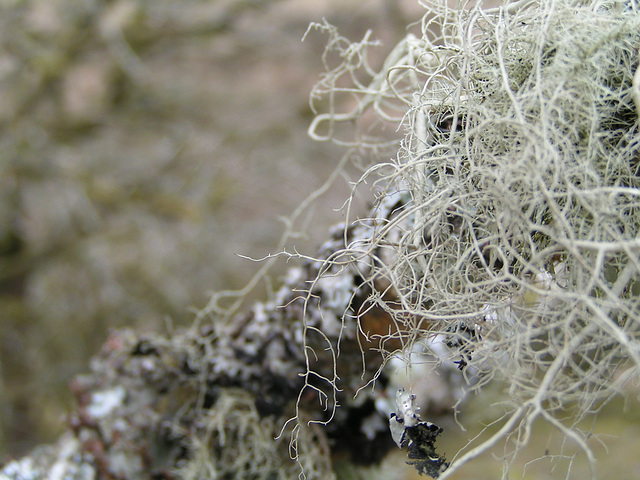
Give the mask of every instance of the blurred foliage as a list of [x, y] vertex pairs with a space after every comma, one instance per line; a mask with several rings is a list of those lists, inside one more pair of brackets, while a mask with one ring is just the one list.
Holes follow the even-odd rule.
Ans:
[[[281, 229], [276, 216], [288, 213], [310, 191], [318, 186], [342, 154], [328, 144], [313, 144], [305, 135], [310, 116], [306, 97], [319, 72], [323, 37], [299, 43], [310, 21], [327, 15], [357, 36], [367, 28], [393, 39], [398, 25], [408, 24], [400, 1], [371, 2], [365, 9], [357, 2], [276, 1], [62, 0], [3, 1], [0, 23], [0, 458], [21, 453], [36, 443], [55, 437], [64, 420], [64, 406], [69, 400], [66, 384], [104, 340], [108, 329], [129, 324], [141, 330], [160, 330], [166, 323], [183, 324], [191, 320], [189, 308], [203, 305], [210, 290], [240, 287], [256, 266], [233, 255], [237, 252], [257, 257], [269, 252]], [[309, 227], [306, 241], [313, 245], [323, 241], [327, 224], [340, 218], [330, 212], [345, 199], [346, 186], [339, 192]]]

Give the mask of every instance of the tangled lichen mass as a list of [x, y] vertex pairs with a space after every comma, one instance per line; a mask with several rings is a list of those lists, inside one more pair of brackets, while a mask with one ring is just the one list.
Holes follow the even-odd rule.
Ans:
[[[377, 335], [385, 357], [408, 356], [417, 345], [444, 336], [473, 388], [480, 388], [493, 379], [507, 382], [513, 407], [500, 419], [501, 430], [476, 438], [453, 462], [443, 479], [459, 466], [502, 441], [515, 440], [505, 462], [510, 463], [529, 437], [534, 420], [543, 418], [578, 444], [590, 461], [595, 476], [594, 456], [577, 424], [623, 388], [628, 381], [637, 381], [640, 364], [638, 279], [640, 272], [640, 189], [639, 80], [640, 16], [636, 2], [579, 2], [565, 1], [513, 1], [491, 9], [472, 3], [455, 10], [440, 2], [428, 2], [420, 40], [410, 35], [394, 50], [382, 73], [362, 90], [357, 114], [370, 107], [387, 120], [383, 107], [393, 101], [407, 106], [403, 124], [407, 134], [395, 159], [367, 170], [358, 186], [372, 180], [383, 193], [367, 241], [348, 242], [341, 258], [351, 258], [353, 268], [359, 269], [371, 300], [394, 320], [387, 335]], [[327, 114], [336, 122], [353, 117]]]

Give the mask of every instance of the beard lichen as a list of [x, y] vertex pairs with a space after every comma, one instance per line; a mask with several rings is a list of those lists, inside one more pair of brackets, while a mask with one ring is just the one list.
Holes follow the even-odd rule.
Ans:
[[[395, 49], [369, 85], [348, 90], [361, 102], [350, 114], [319, 115], [321, 121], [357, 121], [367, 108], [378, 114], [380, 122], [393, 120], [388, 112], [403, 104], [405, 137], [394, 159], [371, 167], [355, 185], [357, 189], [372, 182], [379, 192], [377, 207], [369, 222], [355, 222], [371, 231], [353, 241], [345, 233], [345, 249], [341, 251], [342, 269], [348, 264], [360, 271], [364, 305], [373, 305], [391, 318], [388, 334], [376, 333], [384, 363], [394, 357], [409, 359], [415, 349], [445, 344], [451, 349], [434, 351], [433, 364], [456, 360], [471, 390], [503, 380], [511, 406], [493, 423], [501, 428], [485, 430], [458, 454], [441, 478], [450, 476], [458, 467], [505, 441], [505, 473], [530, 439], [533, 422], [542, 418], [584, 452], [595, 478], [595, 457], [578, 423], [596, 415], [601, 405], [638, 378], [640, 370], [640, 333], [638, 285], [640, 274], [640, 191], [639, 74], [640, 16], [637, 2], [552, 0], [507, 2], [494, 8], [470, 1], [454, 9], [437, 0], [423, 2], [427, 9], [420, 38], [409, 34]], [[578, 453], [562, 449], [568, 472]], [[353, 144], [367, 149], [371, 144], [354, 139]], [[387, 374], [379, 368], [378, 380]], [[410, 388], [421, 382], [415, 377]]]

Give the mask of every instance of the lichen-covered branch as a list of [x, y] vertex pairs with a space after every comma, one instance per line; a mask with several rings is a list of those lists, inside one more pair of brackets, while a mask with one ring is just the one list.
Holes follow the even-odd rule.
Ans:
[[[340, 261], [343, 228], [336, 228], [317, 259], [304, 259], [300, 266], [290, 269], [281, 288], [268, 299], [225, 323], [214, 318], [202, 319], [192, 328], [166, 337], [137, 334], [129, 330], [114, 331], [91, 364], [91, 373], [77, 377], [71, 384], [78, 406], [69, 418], [69, 432], [54, 446], [38, 450], [28, 457], [5, 465], [1, 478], [111, 478], [172, 479], [235, 478], [239, 479], [296, 478], [302, 469], [307, 478], [332, 478], [331, 456], [339, 454], [364, 465], [377, 463], [394, 444], [388, 429], [388, 414], [394, 401], [384, 388], [389, 381], [379, 373], [389, 346], [378, 342], [395, 330], [390, 316], [366, 297], [359, 270]], [[351, 229], [350, 240], [356, 242], [367, 228]], [[380, 385], [376, 390], [361, 388], [375, 377]]]

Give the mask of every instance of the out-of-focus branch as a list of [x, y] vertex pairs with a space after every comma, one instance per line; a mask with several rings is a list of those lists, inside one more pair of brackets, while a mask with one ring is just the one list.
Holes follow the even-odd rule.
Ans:
[[[383, 352], [395, 344], [380, 345], [379, 339], [394, 330], [390, 315], [367, 299], [362, 284], [361, 272], [340, 262], [343, 228], [336, 228], [316, 259], [304, 258], [300, 266], [290, 269], [281, 288], [268, 299], [225, 324], [213, 318], [203, 319], [193, 328], [165, 337], [140, 335], [130, 330], [114, 331], [91, 364], [91, 373], [77, 377], [70, 385], [78, 403], [69, 419], [69, 429], [55, 445], [35, 450], [31, 455], [3, 466], [0, 478], [195, 478], [296, 478], [302, 466], [307, 478], [332, 478], [331, 457], [339, 453], [360, 464], [375, 464], [394, 443], [388, 430], [388, 396], [384, 387], [388, 381], [377, 372], [383, 362]], [[351, 229], [349, 240], [356, 243], [367, 228]], [[377, 375], [380, 388], [357, 391]], [[294, 451], [288, 448], [292, 432]]]

